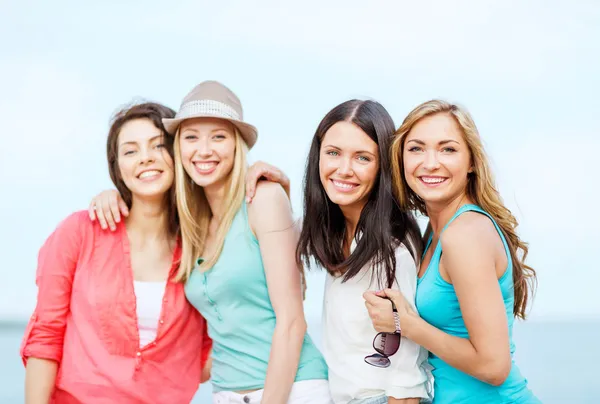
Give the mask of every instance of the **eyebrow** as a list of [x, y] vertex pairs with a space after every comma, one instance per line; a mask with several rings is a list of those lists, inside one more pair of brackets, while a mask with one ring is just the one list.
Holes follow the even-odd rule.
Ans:
[[[134, 145], [138, 143], [139, 142], [134, 141], [130, 141], [128, 142], [124, 142], [120, 144], [119, 143], [119, 147], [121, 147], [127, 145]], [[148, 142], [151, 142], [157, 139], [157, 138], [161, 138], [163, 137], [162, 133], [161, 135], [157, 135], [151, 138]]]
[[[219, 131], [224, 131], [230, 133], [232, 129], [226, 126], [221, 126], [223, 127], [217, 127], [209, 131], [212, 133]], [[183, 133], [190, 131], [196, 133], [200, 132], [196, 129], [192, 127], [188, 127], [190, 128], [185, 128], [180, 132]]]
[[[357, 150], [359, 151], [354, 151], [355, 154], [368, 154], [375, 157], [378, 154], [375, 154], [372, 152], [365, 150]], [[326, 148], [327, 147], [333, 148], [337, 150], [343, 150], [338, 147], [337, 146], [328, 144], [328, 145], [323, 146]]]
[[[450, 143], [455, 143], [460, 145], [461, 144], [457, 141], [452, 139], [448, 139], [438, 142], [438, 145], [444, 145]], [[425, 145], [426, 144], [424, 141], [417, 139], [412, 139], [408, 141], [407, 142], [407, 143], [414, 142], [421, 145]]]

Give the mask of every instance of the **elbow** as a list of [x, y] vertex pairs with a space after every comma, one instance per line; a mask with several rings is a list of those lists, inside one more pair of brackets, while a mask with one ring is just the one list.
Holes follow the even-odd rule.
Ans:
[[480, 379], [485, 382], [493, 386], [499, 386], [503, 384], [509, 376], [512, 366], [512, 362], [509, 356], [509, 360], [497, 360], [493, 362], [489, 362], [485, 364]]
[[298, 315], [293, 318], [287, 319], [282, 321], [278, 319], [276, 326], [282, 333], [289, 337], [297, 336], [303, 338], [307, 331], [307, 324], [303, 315]]

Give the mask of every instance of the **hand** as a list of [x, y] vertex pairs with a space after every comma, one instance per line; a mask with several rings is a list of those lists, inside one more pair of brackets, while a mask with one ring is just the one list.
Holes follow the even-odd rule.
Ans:
[[406, 336], [407, 332], [412, 324], [411, 320], [418, 316], [411, 306], [399, 290], [387, 289], [375, 292], [368, 291], [363, 294], [368, 311], [373, 323], [374, 328], [379, 332], [395, 332], [395, 326], [391, 302], [384, 297], [386, 297], [392, 300], [397, 310], [403, 335]]
[[109, 226], [112, 231], [116, 230], [116, 223], [120, 222], [121, 218], [121, 214], [126, 217], [130, 214], [126, 204], [117, 190], [108, 190], [102, 192], [93, 198], [89, 206], [88, 210], [91, 221], [98, 219], [102, 229], [107, 229]]
[[392, 304], [390, 300], [384, 298], [386, 295], [378, 296], [378, 292], [370, 291], [366, 291], [363, 295], [368, 312], [376, 331], [380, 332], [395, 333], [395, 324], [393, 315]]
[[250, 203], [254, 197], [255, 193], [256, 185], [263, 178], [269, 181], [279, 183], [284, 189], [289, 200], [290, 196], [290, 182], [288, 177], [278, 168], [261, 161], [258, 161], [251, 166], [248, 171], [246, 177], [246, 202]]

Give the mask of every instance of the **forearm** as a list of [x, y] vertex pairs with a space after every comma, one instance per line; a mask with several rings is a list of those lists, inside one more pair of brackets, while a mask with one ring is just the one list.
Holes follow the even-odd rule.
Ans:
[[204, 383], [210, 380], [211, 374], [212, 363], [212, 359], [213, 358], [209, 357], [205, 364], [203, 368], [202, 367], [201, 379], [200, 383]]
[[389, 396], [388, 400], [388, 404], [419, 404], [420, 400], [420, 398], [411, 398], [397, 399]]
[[25, 404], [45, 404], [49, 403], [55, 384], [56, 376], [58, 368], [58, 363], [50, 360], [31, 357], [27, 360], [25, 384]]
[[437, 328], [431, 325], [416, 315], [411, 315], [411, 324], [404, 336], [419, 344], [451, 366], [485, 382], [490, 382], [489, 371], [493, 368], [490, 364], [490, 360], [479, 353], [469, 339], [459, 337], [448, 334]]
[[306, 329], [306, 321], [301, 317], [288, 324], [277, 324], [273, 335], [271, 351], [267, 371], [262, 402], [264, 404], [282, 404], [287, 402], [292, 385], [295, 379]]

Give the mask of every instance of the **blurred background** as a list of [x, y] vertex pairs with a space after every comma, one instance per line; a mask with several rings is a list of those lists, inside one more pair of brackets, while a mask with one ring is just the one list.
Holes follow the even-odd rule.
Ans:
[[[250, 154], [251, 161], [263, 160], [282, 168], [292, 180], [292, 200], [296, 215], [302, 215], [302, 177], [310, 140], [320, 120], [336, 104], [352, 98], [378, 99], [391, 113], [397, 126], [415, 105], [437, 96], [465, 105], [474, 116], [492, 163], [503, 200], [520, 221], [519, 235], [530, 243], [529, 263], [538, 271], [539, 286], [527, 321], [515, 324], [516, 361], [543, 403], [600, 403], [595, 374], [600, 358], [600, 299], [597, 292], [600, 276], [596, 249], [598, 244], [600, 183], [594, 173], [600, 151], [598, 100], [600, 85], [600, 3], [593, 1], [468, 1], [438, 2], [354, 1], [183, 1], [171, 3], [153, 1], [53, 2], [0, 0], [0, 112], [3, 124], [0, 154], [0, 257], [0, 403], [22, 403], [24, 372], [18, 351], [25, 324], [34, 307], [36, 296], [34, 277], [38, 249], [60, 221], [73, 211], [86, 209], [94, 194], [113, 187], [107, 172], [105, 145], [110, 116], [122, 105], [137, 100], [159, 101], [177, 110], [182, 97], [197, 83], [210, 79], [222, 81], [241, 97], [246, 120], [259, 128], [259, 141]], [[324, 273], [316, 270], [309, 275], [305, 307], [311, 336], [320, 344], [320, 322]], [[202, 386], [193, 403], [210, 402], [210, 384]]]

